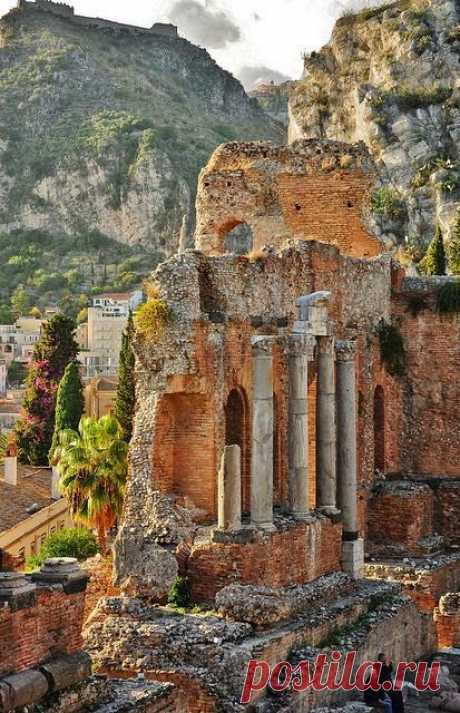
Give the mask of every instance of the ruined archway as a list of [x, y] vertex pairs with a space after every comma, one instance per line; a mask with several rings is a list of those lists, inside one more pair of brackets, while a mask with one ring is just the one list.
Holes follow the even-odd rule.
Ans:
[[238, 445], [241, 450], [241, 470], [242, 512], [246, 514], [250, 512], [250, 477], [248, 457], [248, 416], [247, 401], [243, 390], [238, 388], [230, 390], [225, 407], [225, 445]]
[[233, 222], [226, 226], [222, 234], [223, 244], [223, 249], [224, 253], [230, 253], [238, 255], [245, 255], [249, 253], [253, 250], [254, 243], [253, 236], [253, 232], [250, 226], [245, 222], [238, 222], [232, 225]]
[[374, 472], [376, 471], [385, 472], [385, 416], [384, 393], [383, 387], [379, 385], [375, 388], [374, 395], [374, 407], [373, 411], [374, 433]]
[[214, 425], [212, 410], [208, 399], [202, 394], [175, 393], [163, 395], [155, 418], [155, 445], [153, 455], [153, 475], [155, 488], [165, 493], [171, 493], [184, 497], [188, 506], [194, 506], [203, 511], [203, 516], [214, 517], [216, 492], [214, 451], [210, 445], [213, 439]]

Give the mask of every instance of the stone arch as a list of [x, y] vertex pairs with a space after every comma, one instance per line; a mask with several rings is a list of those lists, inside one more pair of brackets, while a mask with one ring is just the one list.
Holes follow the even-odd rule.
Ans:
[[382, 385], [377, 385], [374, 392], [373, 414], [374, 436], [374, 472], [378, 470], [384, 473], [385, 469], [385, 412], [384, 391]]
[[216, 484], [215, 479], [216, 465], [212, 445], [214, 437], [214, 424], [212, 410], [208, 398], [203, 394], [173, 393], [162, 396], [155, 421], [155, 445], [153, 455], [153, 469], [154, 487], [165, 493], [171, 493], [183, 497], [185, 506], [194, 506], [203, 511], [203, 519], [210, 517], [214, 518], [216, 514]]
[[233, 388], [229, 394], [225, 406], [225, 445], [238, 445], [241, 450], [241, 478], [242, 512], [246, 514], [250, 512], [250, 499], [251, 495], [250, 488], [249, 445], [249, 427], [248, 404], [244, 390], [241, 388]]
[[219, 231], [219, 233], [222, 243], [222, 249], [224, 253], [230, 253], [238, 255], [245, 255], [252, 251], [254, 247], [254, 236], [251, 226], [246, 222], [241, 220], [233, 219], [224, 224]]

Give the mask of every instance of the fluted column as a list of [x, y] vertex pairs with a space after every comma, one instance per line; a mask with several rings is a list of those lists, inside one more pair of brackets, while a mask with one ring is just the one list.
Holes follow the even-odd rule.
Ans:
[[289, 343], [288, 368], [289, 384], [288, 460], [289, 472], [289, 499], [291, 512], [298, 518], [306, 518], [309, 512], [308, 483], [308, 364], [313, 358], [314, 338], [299, 334], [290, 336]]
[[337, 471], [339, 506], [342, 512], [343, 532], [342, 557], [342, 565], [344, 570], [357, 577], [361, 576], [364, 561], [363, 540], [359, 538], [358, 525], [357, 451], [357, 417], [356, 396], [355, 343], [350, 341], [341, 341], [336, 343], [337, 435]]
[[317, 455], [317, 506], [326, 512], [333, 514], [337, 512], [336, 505], [336, 437], [335, 408], [335, 380], [334, 375], [335, 367], [334, 338], [330, 336], [319, 336], [317, 340], [318, 346], [317, 410], [316, 429]]
[[218, 529], [226, 531], [236, 531], [241, 529], [241, 448], [237, 445], [225, 446], [218, 477]]
[[251, 465], [251, 522], [254, 526], [269, 529], [273, 529], [273, 443], [274, 421], [273, 392], [273, 338], [261, 336], [252, 339], [253, 401], [252, 438]]

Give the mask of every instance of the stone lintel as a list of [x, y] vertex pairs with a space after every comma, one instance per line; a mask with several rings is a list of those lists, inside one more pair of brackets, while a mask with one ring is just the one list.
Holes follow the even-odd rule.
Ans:
[[356, 354], [356, 342], [347, 340], [339, 340], [335, 342], [336, 358], [338, 362], [350, 362], [354, 361]]

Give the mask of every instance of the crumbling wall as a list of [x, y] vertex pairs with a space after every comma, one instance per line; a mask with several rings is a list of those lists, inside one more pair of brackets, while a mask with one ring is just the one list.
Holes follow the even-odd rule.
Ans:
[[[296, 300], [302, 295], [321, 290], [331, 291], [330, 315], [338, 338], [358, 337], [359, 387], [369, 405], [372, 400], [372, 373], [377, 355], [373, 330], [382, 317], [389, 319], [391, 290], [391, 261], [387, 256], [365, 261], [342, 256], [335, 247], [312, 241], [291, 242], [280, 253], [270, 249], [254, 260], [236, 256], [209, 257], [191, 250], [160, 265], [154, 276], [161, 298], [170, 308], [171, 318], [160, 337], [152, 341], [137, 339], [137, 410], [130, 454], [131, 473], [128, 486], [124, 519], [117, 543], [116, 563], [119, 581], [133, 593], [165, 593], [175, 575], [174, 552], [184, 544], [192, 552], [195, 542], [207, 542], [198, 525], [216, 522], [216, 474], [225, 442], [226, 409], [231, 392], [238, 391], [245, 405], [243, 431], [245, 467], [250, 464], [250, 426], [252, 418], [252, 363], [251, 338], [259, 334], [274, 336], [274, 388], [276, 408], [275, 447], [275, 506], [287, 508], [287, 363], [286, 340], [297, 317]], [[315, 507], [315, 410], [314, 406], [316, 363], [310, 364], [310, 506]], [[368, 484], [373, 474], [373, 434], [363, 419], [361, 436], [366, 444], [360, 463], [360, 479]], [[215, 566], [225, 583], [234, 564], [230, 547], [224, 559], [216, 554]], [[192, 554], [189, 564], [198, 566], [195, 580], [199, 579], [201, 553]], [[305, 558], [321, 553], [312, 537], [312, 547], [305, 549]], [[361, 493], [361, 530], [365, 520], [365, 489]], [[294, 528], [286, 544], [296, 537]], [[275, 584], [275, 574], [266, 583]]]
[[402, 385], [404, 395], [403, 416], [405, 433], [403, 447], [401, 451], [401, 471], [432, 476], [460, 476], [460, 465], [458, 456], [460, 412], [460, 384], [458, 378], [460, 359], [460, 314], [455, 312], [440, 314], [436, 308], [436, 293], [440, 283], [435, 279], [419, 279], [405, 278], [394, 296], [393, 309], [395, 318], [399, 323], [407, 355], [407, 373]]
[[364, 145], [353, 146], [336, 142], [311, 140], [295, 142], [291, 147], [275, 147], [268, 143], [230, 143], [218, 148], [200, 175], [197, 202], [196, 246], [205, 253], [215, 256], [224, 252], [225, 235], [239, 224], [247, 224], [252, 231], [255, 251], [270, 244], [279, 248], [289, 239], [316, 240], [337, 246], [345, 254], [357, 257], [372, 257], [382, 252], [383, 246], [366, 228], [364, 222], [369, 203], [369, 195], [373, 180], [373, 167]]

